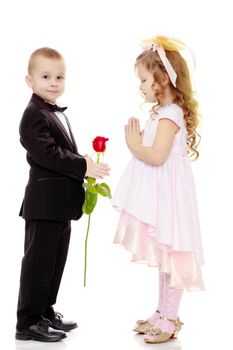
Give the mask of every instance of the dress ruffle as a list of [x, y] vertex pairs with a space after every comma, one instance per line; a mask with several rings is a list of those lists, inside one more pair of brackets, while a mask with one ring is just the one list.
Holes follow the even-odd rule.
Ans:
[[170, 287], [181, 289], [187, 289], [188, 291], [203, 290], [204, 286], [200, 265], [194, 252], [175, 251], [169, 246], [161, 243], [154, 237], [150, 235], [151, 227], [148, 225], [138, 220], [134, 217], [122, 211], [114, 240], [114, 243], [119, 243], [132, 253], [132, 262], [143, 262], [151, 266], [160, 266], [161, 272], [169, 273], [171, 277]]

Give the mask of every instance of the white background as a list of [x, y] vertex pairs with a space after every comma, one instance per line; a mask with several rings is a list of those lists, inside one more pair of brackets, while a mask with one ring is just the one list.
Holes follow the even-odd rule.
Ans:
[[1, 102], [0, 172], [1, 236], [0, 272], [1, 276], [0, 323], [0, 345], [2, 349], [89, 349], [93, 348], [110, 349], [128, 349], [153, 348], [145, 344], [140, 336], [134, 336], [131, 331], [136, 319], [149, 316], [156, 306], [157, 288], [157, 270], [142, 265], [132, 264], [128, 253], [112, 243], [118, 218], [108, 200], [101, 198], [92, 217], [89, 244], [87, 287], [82, 287], [83, 275], [84, 241], [87, 222], [87, 216], [72, 224], [72, 237], [68, 259], [57, 303], [57, 309], [68, 318], [74, 318], [79, 324], [79, 329], [70, 334], [66, 341], [55, 344], [45, 344], [33, 342], [15, 342], [14, 338], [20, 267], [23, 252], [24, 222], [18, 215], [28, 175], [25, 153], [19, 142], [18, 127], [21, 115], [32, 93], [24, 82], [28, 58], [33, 50], [43, 46], [49, 46], [57, 49], [64, 55], [67, 66], [66, 92], [59, 102], [69, 106], [67, 112], [81, 153], [92, 153], [91, 140], [98, 135], [109, 137], [105, 159], [112, 167], [112, 174], [106, 181], [113, 191], [130, 156], [124, 142], [123, 126], [129, 116], [134, 115], [140, 117], [142, 126], [146, 122], [139, 108], [141, 100], [133, 67], [136, 56], [140, 53], [139, 43], [141, 39], [161, 34], [176, 37], [187, 43], [195, 51], [196, 59], [195, 83], [203, 117], [201, 128], [202, 141], [200, 151], [200, 159], [192, 165], [196, 181], [206, 263], [203, 270], [206, 286], [206, 292], [185, 293], [180, 312], [181, 319], [185, 324], [178, 341], [152, 347], [159, 349], [178, 349], [186, 350], [229, 347], [232, 327], [232, 234], [232, 144], [232, 61], [232, 13], [229, 0], [196, 2], [187, 0], [165, 1], [147, 0], [135, 1], [73, 1], [69, 0], [9, 1], [0, 4], [1, 70], [0, 90]]

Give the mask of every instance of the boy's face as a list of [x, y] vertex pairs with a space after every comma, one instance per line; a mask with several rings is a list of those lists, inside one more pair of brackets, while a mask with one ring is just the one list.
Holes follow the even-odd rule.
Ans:
[[26, 76], [26, 81], [30, 88], [32, 88], [33, 92], [46, 101], [52, 104], [55, 104], [57, 99], [61, 96], [64, 91], [65, 83], [65, 65], [63, 59], [54, 59], [48, 58], [41, 56], [37, 56], [34, 60], [30, 75]]

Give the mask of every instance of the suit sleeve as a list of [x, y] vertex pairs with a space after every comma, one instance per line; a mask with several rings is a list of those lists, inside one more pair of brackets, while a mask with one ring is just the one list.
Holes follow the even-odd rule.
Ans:
[[85, 158], [57, 145], [50, 129], [48, 120], [46, 120], [36, 108], [31, 107], [30, 109], [26, 109], [22, 118], [19, 129], [20, 135], [20, 141], [27, 151], [29, 156], [32, 158], [35, 163], [44, 168], [53, 171], [69, 176], [77, 180], [82, 181], [86, 172], [86, 162]]

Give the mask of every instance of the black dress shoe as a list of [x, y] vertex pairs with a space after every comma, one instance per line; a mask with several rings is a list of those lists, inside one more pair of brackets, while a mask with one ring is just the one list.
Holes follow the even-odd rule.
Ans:
[[44, 318], [44, 319], [40, 321], [36, 324], [31, 326], [26, 329], [22, 330], [16, 330], [16, 334], [15, 336], [17, 340], [33, 340], [45, 342], [56, 342], [61, 340], [62, 339], [66, 338], [66, 334], [65, 333], [61, 331], [57, 331], [49, 327], [51, 327], [52, 326], [50, 321]]
[[68, 332], [73, 329], [74, 329], [78, 327], [77, 323], [73, 321], [63, 320], [63, 315], [57, 312], [54, 313], [54, 318], [49, 320], [51, 321], [51, 323], [50, 327], [54, 328], [54, 329], [63, 331]]

